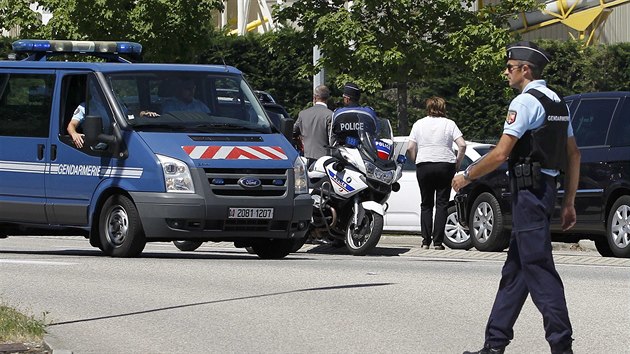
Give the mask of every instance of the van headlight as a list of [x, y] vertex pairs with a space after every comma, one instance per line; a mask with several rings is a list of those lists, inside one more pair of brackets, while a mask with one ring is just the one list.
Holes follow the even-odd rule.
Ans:
[[164, 176], [166, 192], [177, 193], [194, 193], [195, 191], [190, 171], [187, 164], [180, 160], [157, 154], [156, 155], [160, 162]]
[[295, 161], [293, 166], [294, 174], [294, 181], [295, 185], [294, 192], [295, 194], [299, 194], [308, 193], [308, 185], [306, 165], [305, 165], [299, 156]]

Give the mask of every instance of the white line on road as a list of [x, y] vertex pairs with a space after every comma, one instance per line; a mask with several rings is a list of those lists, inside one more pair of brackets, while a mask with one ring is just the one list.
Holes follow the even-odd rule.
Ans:
[[19, 264], [25, 264], [46, 265], [75, 265], [79, 263], [62, 262], [52, 261], [28, 260], [10, 260], [6, 259], [4, 260], [0, 259], [0, 263]]

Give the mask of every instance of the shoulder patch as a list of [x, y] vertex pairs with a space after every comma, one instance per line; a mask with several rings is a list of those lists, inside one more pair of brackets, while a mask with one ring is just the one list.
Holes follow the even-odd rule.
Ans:
[[510, 110], [509, 110], [506, 117], [506, 123], [508, 124], [512, 124], [516, 121], [517, 113], [516, 111]]

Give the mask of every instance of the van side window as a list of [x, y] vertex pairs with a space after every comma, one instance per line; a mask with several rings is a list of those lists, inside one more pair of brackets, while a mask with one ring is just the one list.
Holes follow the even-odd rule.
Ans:
[[572, 126], [578, 147], [599, 146], [605, 145], [607, 135], [610, 121], [618, 102], [618, 99], [583, 99], [579, 104], [572, 119]]
[[0, 74], [0, 136], [35, 137], [48, 137], [55, 76], [51, 74]]
[[630, 146], [630, 99], [626, 98], [622, 108], [620, 112], [613, 121], [611, 126], [611, 130], [609, 140], [609, 145], [614, 146]]
[[103, 131], [107, 134], [111, 133], [112, 118], [112, 114], [103, 96], [95, 77], [82, 74], [76, 75], [67, 75], [63, 78], [62, 85], [62, 107], [63, 125], [60, 130], [64, 135], [68, 134], [67, 129], [68, 125], [73, 118], [79, 122], [77, 131], [81, 131], [81, 124], [85, 116], [90, 115], [96, 115], [101, 116], [103, 124]]

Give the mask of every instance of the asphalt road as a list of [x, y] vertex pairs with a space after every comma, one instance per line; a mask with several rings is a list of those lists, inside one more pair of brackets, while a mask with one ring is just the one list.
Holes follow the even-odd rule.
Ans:
[[[485, 322], [493, 300], [505, 254], [450, 250], [440, 251], [419, 249], [415, 238], [384, 239], [373, 256], [352, 257], [330, 247], [308, 246], [284, 260], [265, 261], [227, 244], [206, 244], [194, 252], [181, 252], [169, 243], [149, 244], [140, 259], [117, 259], [104, 257], [84, 239], [68, 237], [11, 237], [0, 241], [0, 299], [36, 315], [46, 312], [49, 334], [46, 339], [55, 350], [65, 349], [78, 353], [365, 353], [457, 353], [482, 347]], [[630, 346], [630, 282], [630, 259], [603, 258], [593, 251], [575, 251], [568, 248], [556, 250], [556, 261], [565, 285], [570, 313], [573, 322], [576, 353], [627, 353]], [[532, 303], [528, 300], [515, 327], [515, 339], [509, 348], [508, 353], [548, 353], [540, 315]]]

